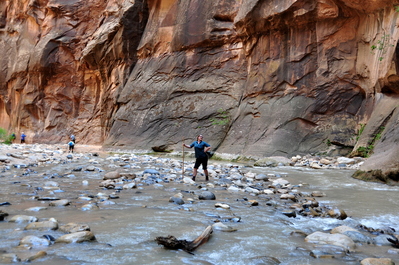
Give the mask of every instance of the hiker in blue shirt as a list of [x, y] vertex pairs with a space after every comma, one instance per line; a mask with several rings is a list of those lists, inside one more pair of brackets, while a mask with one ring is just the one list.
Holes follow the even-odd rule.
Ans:
[[197, 140], [190, 145], [183, 144], [183, 146], [187, 148], [190, 148], [194, 147], [196, 160], [195, 163], [194, 167], [192, 180], [195, 181], [198, 169], [201, 164], [205, 174], [206, 180], [207, 182], [209, 179], [208, 172], [207, 168], [208, 158], [207, 152], [211, 149], [210, 145], [204, 141], [203, 140], [203, 136], [198, 134], [197, 139]]
[[24, 143], [25, 143], [26, 134], [25, 136], [24, 132], [22, 132], [21, 137], [21, 144]]
[[67, 151], [73, 153], [75, 143], [71, 140], [68, 144], [69, 150]]

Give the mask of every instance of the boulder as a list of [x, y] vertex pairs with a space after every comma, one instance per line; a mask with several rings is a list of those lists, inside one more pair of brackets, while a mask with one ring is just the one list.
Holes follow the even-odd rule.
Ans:
[[60, 199], [62, 200], [53, 201], [49, 203], [49, 206], [53, 206], [57, 207], [62, 206], [66, 206], [70, 204], [70, 201], [67, 199]]
[[76, 232], [64, 235], [56, 239], [55, 243], [80, 243], [90, 241], [94, 241], [95, 239], [95, 238], [94, 234], [90, 231], [83, 231], [79, 232]]
[[68, 223], [68, 224], [60, 226], [58, 230], [65, 233], [72, 233], [84, 231], [90, 231], [90, 227], [88, 225], [84, 225], [75, 223]]
[[365, 258], [367, 259], [363, 259], [360, 264], [363, 265], [395, 265], [395, 264], [391, 259], [387, 258]]
[[316, 232], [307, 236], [305, 239], [306, 242], [317, 244], [329, 244], [341, 247], [347, 251], [352, 252], [355, 248], [355, 244], [353, 240], [347, 236], [342, 234], [331, 234], [320, 232]]
[[32, 234], [21, 239], [19, 243], [20, 247], [21, 245], [36, 246], [47, 246], [51, 245], [51, 241], [48, 240], [48, 239], [41, 237], [33, 236]]
[[120, 173], [117, 171], [112, 171], [107, 173], [106, 173], [103, 178], [104, 180], [113, 179], [118, 179], [120, 177]]
[[343, 220], [347, 218], [347, 215], [345, 211], [341, 209], [332, 209], [328, 211], [327, 214], [331, 217], [341, 220]]
[[37, 222], [38, 219], [37, 218], [33, 216], [21, 215], [16, 215], [14, 216], [13, 216], [7, 221], [12, 222], [20, 223], [27, 222]]
[[28, 224], [24, 229], [27, 230], [57, 230], [58, 228], [58, 222], [52, 221], [43, 221], [41, 222], [33, 222]]
[[355, 232], [359, 231], [355, 229], [348, 226], [342, 225], [337, 227], [336, 227], [331, 230], [331, 232], [332, 234], [339, 233], [343, 234], [344, 232], [349, 231], [357, 231]]
[[209, 191], [204, 191], [199, 195], [199, 199], [202, 200], [215, 200], [216, 198], [215, 194]]

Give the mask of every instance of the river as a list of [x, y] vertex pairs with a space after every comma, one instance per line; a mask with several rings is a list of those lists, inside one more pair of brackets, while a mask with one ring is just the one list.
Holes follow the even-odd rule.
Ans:
[[[399, 255], [386, 253], [390, 246], [358, 245], [356, 251], [334, 259], [315, 259], [308, 254], [315, 248], [301, 237], [296, 236], [291, 233], [299, 230], [309, 233], [328, 230], [340, 225], [354, 226], [360, 224], [375, 228], [393, 228], [399, 232], [399, 188], [381, 184], [364, 182], [351, 178], [354, 170], [319, 170], [295, 167], [256, 168], [250, 167], [243, 170], [258, 173], [281, 175], [294, 185], [299, 185], [301, 192], [323, 191], [327, 196], [317, 199], [320, 203], [345, 210], [349, 217], [344, 220], [329, 218], [287, 217], [272, 206], [268, 206], [262, 197], [254, 196], [241, 192], [231, 192], [219, 186], [208, 189], [216, 194], [216, 201], [195, 200], [190, 204], [188, 198], [194, 198], [200, 187], [175, 182], [151, 184], [139, 184], [137, 189], [123, 190], [117, 194], [120, 198], [111, 200], [116, 203], [89, 210], [82, 210], [82, 205], [89, 202], [79, 199], [82, 195], [95, 197], [99, 192], [110, 194], [113, 190], [104, 190], [98, 186], [105, 171], [111, 170], [102, 164], [93, 164], [103, 170], [89, 171], [72, 171], [78, 167], [85, 167], [92, 163], [93, 157], [83, 157], [55, 165], [32, 167], [30, 172], [23, 168], [12, 168], [3, 172], [0, 178], [2, 182], [0, 202], [11, 202], [10, 206], [1, 206], [0, 210], [6, 212], [11, 216], [19, 214], [32, 215], [38, 218], [56, 218], [61, 225], [71, 222], [87, 224], [96, 237], [97, 241], [78, 244], [56, 244], [46, 247], [33, 247], [30, 251], [17, 249], [19, 240], [26, 235], [38, 235], [50, 234], [56, 238], [63, 233], [56, 231], [40, 231], [24, 230], [25, 224], [12, 223], [6, 221], [0, 222], [0, 250], [9, 253], [16, 253], [21, 259], [40, 250], [47, 251], [47, 256], [31, 263], [34, 264], [184, 264], [274, 264], [270, 258], [275, 258], [283, 264], [329, 264], [333, 265], [354, 264], [367, 257], [387, 257], [399, 264]], [[173, 235], [179, 239], [193, 240], [209, 225], [213, 224], [215, 220], [232, 215], [240, 217], [240, 222], [226, 222], [225, 224], [238, 230], [234, 232], [214, 231], [209, 241], [194, 251], [193, 255], [180, 250], [168, 250], [157, 244], [154, 239], [159, 236]], [[72, 205], [64, 207], [48, 207], [48, 201], [37, 201], [34, 196], [50, 196], [71, 199]], [[178, 205], [169, 202], [169, 198], [179, 192], [183, 193], [186, 204]], [[40, 189], [45, 181], [57, 181], [61, 186], [56, 190]], [[230, 204], [230, 211], [214, 207], [216, 202]], [[26, 212], [27, 207], [45, 206], [47, 209], [35, 212]], [[159, 168], [159, 163], [142, 163], [140, 168]], [[246, 200], [257, 200], [259, 205], [250, 207]], [[198, 184], [204, 187], [203, 177], [199, 177]], [[88, 185], [82, 184], [86, 180]]]

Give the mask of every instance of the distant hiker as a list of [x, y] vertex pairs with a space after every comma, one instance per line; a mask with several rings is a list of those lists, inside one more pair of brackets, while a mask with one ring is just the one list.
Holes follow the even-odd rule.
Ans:
[[68, 144], [69, 150], [68, 148], [68, 152], [74, 153], [73, 152], [75, 143], [71, 140]]
[[22, 132], [21, 136], [20, 140], [21, 138], [21, 144], [24, 143], [25, 143], [26, 134], [25, 136], [24, 132]]
[[16, 134], [14, 133], [12, 133], [11, 136], [11, 143], [13, 143], [16, 138]]
[[71, 140], [74, 144], [75, 142], [75, 136], [72, 134], [70, 137]]
[[202, 135], [198, 135], [196, 141], [189, 145], [183, 144], [183, 146], [187, 148], [191, 148], [194, 147], [196, 160], [195, 163], [194, 167], [192, 180], [195, 181], [198, 169], [201, 164], [205, 174], [206, 180], [207, 182], [209, 179], [207, 167], [208, 159], [208, 155], [206, 154], [211, 148], [209, 144], [203, 141], [203, 137]]

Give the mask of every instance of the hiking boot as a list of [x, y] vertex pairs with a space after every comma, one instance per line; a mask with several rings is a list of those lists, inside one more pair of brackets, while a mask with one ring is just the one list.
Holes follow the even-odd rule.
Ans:
[[206, 181], [209, 181], [209, 177], [207, 175], [206, 177]]
[[195, 181], [196, 176], [194, 176], [193, 175], [192, 180]]

